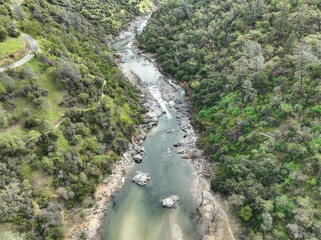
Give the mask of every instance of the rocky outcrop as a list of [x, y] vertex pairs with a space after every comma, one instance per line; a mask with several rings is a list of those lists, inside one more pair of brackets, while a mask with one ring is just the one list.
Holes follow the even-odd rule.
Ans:
[[143, 173], [139, 171], [137, 171], [135, 176], [132, 179], [132, 181], [141, 186], [143, 186], [147, 185], [148, 181], [150, 181], [150, 178], [148, 174], [147, 173]]
[[181, 91], [183, 91], [174, 84], [170, 81], [169, 81], [163, 77], [161, 77], [160, 82], [160, 90], [162, 99], [163, 99], [168, 102], [170, 102], [176, 99], [181, 96]]
[[167, 208], [171, 208], [174, 207], [175, 203], [181, 200], [180, 199], [177, 195], [172, 195], [174, 196], [171, 196], [167, 198], [161, 200], [162, 206]]
[[139, 145], [134, 145], [134, 148], [136, 152], [142, 154], [147, 153], [144, 147], [138, 146]]
[[[144, 133], [143, 136], [138, 136], [141, 137], [146, 137], [146, 131], [158, 124], [158, 118], [166, 112], [161, 108], [159, 104], [147, 89], [146, 84], [142, 83], [138, 76], [137, 76], [132, 72], [128, 72], [127, 68], [122, 68], [125, 73], [126, 77], [130, 77], [132, 83], [139, 89], [141, 93], [140, 94], [141, 104], [145, 109], [149, 109], [151, 111], [148, 111], [145, 115], [141, 125], [141, 129]], [[141, 144], [143, 142], [141, 141], [137, 143]]]

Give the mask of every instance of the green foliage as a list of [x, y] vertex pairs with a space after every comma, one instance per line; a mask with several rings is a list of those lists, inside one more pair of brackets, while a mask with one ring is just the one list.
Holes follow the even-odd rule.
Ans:
[[0, 42], [4, 42], [8, 36], [8, 32], [7, 31], [4, 27], [0, 25]]
[[21, 38], [7, 38], [4, 42], [0, 42], [0, 58], [4, 58], [9, 56], [8, 55], [17, 53], [20, 49], [20, 51], [23, 50], [24, 46], [25, 46], [23, 38], [19, 37]]
[[313, 107], [312, 106], [311, 111], [320, 115], [321, 113], [321, 105], [317, 105]]
[[247, 206], [241, 208], [240, 212], [239, 213], [241, 218], [246, 222], [247, 222], [251, 219], [252, 215], [252, 211], [251, 207], [247, 205]]
[[[320, 206], [314, 203], [321, 201], [319, 192], [320, 188], [321, 161], [320, 122], [321, 70], [320, 66], [321, 36], [320, 31], [321, 11], [319, 2], [307, 0], [297, 1], [225, 1], [188, 0], [184, 1], [166, 1], [155, 13], [139, 39], [141, 48], [156, 53], [157, 59], [165, 71], [182, 83], [193, 102], [195, 117], [195, 124], [201, 132], [200, 144], [212, 161], [219, 165], [212, 179], [212, 189], [221, 192], [229, 198], [235, 212], [243, 221], [249, 239], [280, 239], [321, 239], [321, 233], [316, 226], [321, 224]], [[309, 222], [302, 211], [308, 207], [313, 219]], [[312, 201], [303, 207], [301, 197], [308, 198]]]
[[[92, 201], [96, 187], [106, 174], [111, 173], [111, 164], [119, 160], [137, 130], [137, 126], [144, 111], [140, 106], [135, 88], [129, 84], [116, 65], [112, 53], [108, 48], [106, 42], [108, 35], [117, 34], [140, 10], [147, 11], [151, 5], [150, 1], [80, 1], [41, 1], [27, 0], [14, 14], [17, 18], [17, 26], [24, 32], [37, 39], [42, 52], [22, 67], [0, 74], [0, 206], [0, 222], [12, 222], [18, 225], [20, 230], [28, 233], [27, 239], [62, 239], [64, 232], [63, 211], [69, 216], [69, 209], [83, 207], [84, 199]], [[13, 20], [9, 0], [4, 9], [0, 5], [0, 12], [7, 12], [4, 16], [0, 15], [0, 24], [5, 24], [6, 31], [11, 35], [9, 29]]]

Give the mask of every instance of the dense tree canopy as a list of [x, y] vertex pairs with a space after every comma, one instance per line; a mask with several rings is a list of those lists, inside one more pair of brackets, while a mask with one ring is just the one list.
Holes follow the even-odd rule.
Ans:
[[[126, 80], [114, 62], [114, 58], [106, 43], [110, 36], [119, 32], [135, 16], [150, 9], [152, 3], [148, 0], [120, 1], [61, 1], [27, 0], [20, 6], [16, 6], [11, 10], [11, 1], [0, 1], [0, 30], [10, 32], [9, 25], [1, 26], [6, 21], [11, 22], [15, 18], [18, 26], [22, 31], [36, 38], [42, 51], [31, 61], [19, 68], [0, 73], [0, 222], [15, 223], [19, 231], [26, 232], [25, 239], [62, 239], [67, 222], [64, 216], [71, 218], [69, 209], [90, 206], [94, 203], [93, 195], [97, 185], [110, 170], [112, 164], [119, 159], [134, 134], [138, 132], [137, 126], [144, 111], [140, 106], [136, 90]], [[19, 235], [7, 232], [5, 236], [9, 239], [20, 239]]]
[[319, 203], [321, 199], [320, 123], [321, 55], [321, 2], [310, 0], [237, 1], [205, 0], [167, 0], [154, 15], [140, 38], [141, 48], [157, 53], [158, 60], [165, 71], [172, 75], [186, 87], [193, 102], [195, 113], [195, 124], [201, 132], [200, 144], [212, 161], [220, 163], [213, 176], [212, 184], [213, 190], [225, 194], [246, 228], [243, 239], [281, 239], [320, 239], [321, 210]]

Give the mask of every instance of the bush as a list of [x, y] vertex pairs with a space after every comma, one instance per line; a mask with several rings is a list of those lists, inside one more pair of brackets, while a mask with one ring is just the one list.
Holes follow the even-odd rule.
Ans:
[[39, 126], [43, 124], [43, 120], [38, 118], [39, 117], [33, 116], [31, 116], [25, 121], [24, 126], [25, 128], [29, 129], [34, 127]]
[[241, 208], [240, 212], [239, 213], [241, 218], [246, 222], [248, 222], [252, 216], [252, 211], [251, 207], [247, 205], [247, 206]]
[[0, 26], [0, 42], [4, 42], [7, 38], [8, 37], [8, 33], [6, 29], [2, 26]]

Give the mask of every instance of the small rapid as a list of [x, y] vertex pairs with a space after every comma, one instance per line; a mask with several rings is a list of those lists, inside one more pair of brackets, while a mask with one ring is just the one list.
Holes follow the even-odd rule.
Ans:
[[[173, 102], [164, 100], [161, 85], [166, 77], [158, 70], [156, 65], [140, 52], [135, 41], [135, 33], [142, 31], [148, 19], [138, 20], [133, 24], [139, 27], [123, 33], [119, 40], [112, 45], [123, 61], [123, 69], [136, 75], [147, 87], [149, 91], [166, 113], [158, 119], [158, 125], [149, 130], [143, 146], [147, 153], [143, 155], [143, 162], [135, 166], [128, 175], [124, 185], [118, 193], [108, 203], [107, 210], [99, 231], [100, 239], [107, 240], [196, 240], [201, 238], [201, 227], [198, 221], [197, 209], [198, 205], [193, 196], [193, 189], [195, 185], [195, 170], [192, 162], [181, 158], [173, 145], [183, 139], [186, 133], [180, 129], [176, 110], [171, 106]], [[131, 180], [136, 171], [147, 172], [152, 179], [145, 187], [134, 184]], [[174, 208], [168, 209], [161, 206], [160, 200], [172, 195], [178, 195], [181, 200]], [[172, 86], [175, 90], [176, 100], [184, 97], [182, 89], [169, 80], [167, 84]]]

